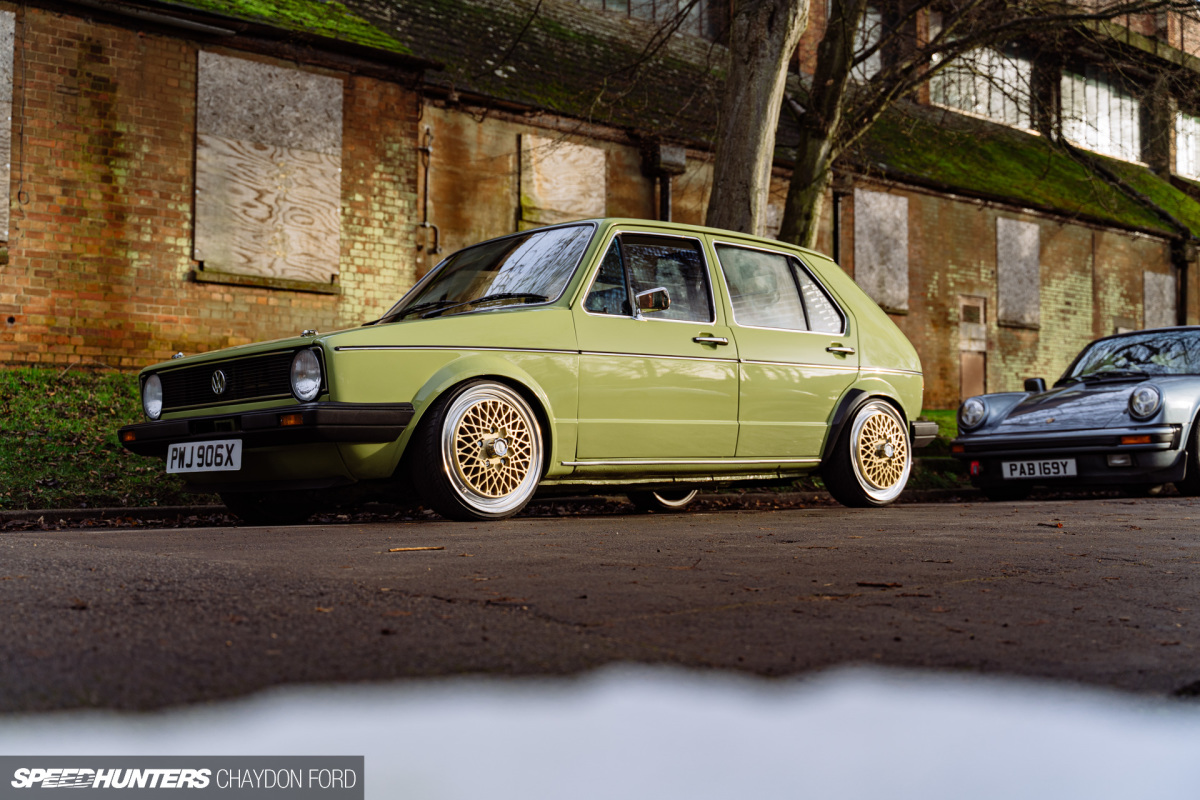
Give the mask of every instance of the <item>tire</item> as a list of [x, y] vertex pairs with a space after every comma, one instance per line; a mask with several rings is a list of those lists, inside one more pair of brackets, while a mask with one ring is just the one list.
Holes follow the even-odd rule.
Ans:
[[994, 486], [982, 487], [982, 491], [989, 501], [996, 502], [1003, 502], [1018, 501], [1026, 499], [1030, 496], [1033, 486], [1026, 484], [1018, 484], [1009, 486]]
[[698, 493], [696, 489], [680, 489], [676, 490], [665, 490], [636, 492], [628, 492], [628, 498], [640, 512], [682, 512], [692, 502]]
[[545, 456], [541, 429], [536, 415], [522, 396], [506, 385], [488, 381], [478, 381], [465, 384], [439, 398], [411, 444], [417, 447], [411, 465], [411, 477], [422, 501], [445, 518], [460, 521], [505, 519], [518, 513], [532, 497], [540, 481]]
[[877, 507], [887, 505], [894, 501], [904, 489], [912, 469], [912, 450], [906, 423], [900, 413], [886, 401], [875, 399], [862, 405], [842, 432], [821, 473], [826, 487], [837, 501], [848, 507]]
[[294, 525], [306, 522], [317, 509], [317, 504], [311, 493], [291, 491], [276, 491], [274, 492], [219, 492], [220, 496], [227, 509], [248, 525], [256, 526], [277, 525]]
[[1184, 477], [1174, 484], [1180, 495], [1188, 497], [1200, 496], [1200, 417], [1193, 421], [1189, 435], [1187, 449], [1185, 453], [1186, 467]]

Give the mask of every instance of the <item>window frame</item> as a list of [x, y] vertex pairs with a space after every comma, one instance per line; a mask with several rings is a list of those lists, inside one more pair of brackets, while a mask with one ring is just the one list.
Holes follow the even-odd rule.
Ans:
[[[586, 315], [599, 318], [618, 319], [697, 325], [717, 325], [717, 302], [711, 267], [703, 240], [698, 237], [678, 233], [634, 230], [616, 230], [611, 232], [600, 251], [599, 258], [582, 294], [579, 301], [580, 307]], [[620, 243], [622, 264], [632, 314], [605, 314], [592, 312], [587, 307], [587, 300], [598, 277], [601, 266], [614, 242], [620, 237], [627, 234], [637, 236], [645, 236], [694, 242], [703, 264], [703, 271], [707, 276], [708, 297], [710, 310], [710, 320], [687, 320], [665, 319], [652, 314], [641, 314], [636, 305], [628, 260], [624, 254], [624, 245]]]
[[[808, 263], [797, 255], [786, 251], [721, 239], [712, 239], [712, 246], [724, 292], [729, 301], [731, 318], [730, 323], [740, 328], [758, 330], [840, 337], [848, 335], [848, 314], [834, 294]], [[737, 313], [717, 246], [727, 246], [782, 256], [789, 262], [789, 267], [802, 269], [831, 303], [840, 317], [841, 327], [838, 332], [815, 331], [810, 328], [803, 330], [788, 328], [768, 327], [741, 323], [737, 321]], [[809, 325], [810, 313], [803, 296], [803, 292], [793, 270], [790, 274], [805, 318], [805, 324]]]

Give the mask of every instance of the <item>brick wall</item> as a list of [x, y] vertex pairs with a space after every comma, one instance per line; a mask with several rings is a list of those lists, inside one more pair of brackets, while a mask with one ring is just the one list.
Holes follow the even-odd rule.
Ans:
[[[1057, 378], [1087, 341], [1112, 333], [1120, 320], [1136, 328], [1143, 326], [1143, 271], [1170, 272], [1170, 247], [1164, 239], [1098, 228], [1038, 214], [926, 193], [893, 189], [909, 197], [909, 258], [910, 312], [892, 317], [917, 348], [925, 371], [925, 407], [954, 409], [960, 400], [960, 297], [983, 298], [986, 308], [986, 391], [1018, 391], [1026, 377]], [[998, 324], [996, 220], [1001, 217], [1038, 224], [1040, 243], [1040, 325], [1037, 329]], [[843, 264], [853, 269], [848, 240], [853, 230], [852, 207], [843, 213]]]
[[33, 8], [8, 6], [17, 12], [14, 91], [12, 217], [7, 263], [0, 270], [0, 361], [14, 363], [99, 363], [128, 369], [166, 358], [176, 351], [191, 353], [295, 333], [357, 324], [384, 310], [413, 282], [414, 270], [416, 99], [395, 85], [346, 75], [342, 194], [342, 295], [329, 295], [191, 282], [196, 78], [196, 46], [188, 41], [100, 24]]

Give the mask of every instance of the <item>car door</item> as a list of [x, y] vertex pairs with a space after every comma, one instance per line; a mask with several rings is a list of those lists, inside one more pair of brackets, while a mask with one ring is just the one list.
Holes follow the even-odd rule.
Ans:
[[792, 254], [745, 245], [718, 241], [713, 244], [730, 301], [733, 318], [732, 326], [741, 356], [738, 457], [819, 458], [831, 415], [840, 397], [856, 378], [859, 364], [851, 318], [805, 265]]
[[[577, 457], [579, 461], [634, 459], [655, 462], [683, 459], [732, 457], [736, 448], [739, 381], [736, 346], [714, 302], [711, 269], [699, 238], [624, 230], [611, 238], [582, 303], [573, 310], [580, 354], [579, 431]], [[638, 310], [636, 295], [653, 290], [665, 290], [671, 304], [663, 311]]]

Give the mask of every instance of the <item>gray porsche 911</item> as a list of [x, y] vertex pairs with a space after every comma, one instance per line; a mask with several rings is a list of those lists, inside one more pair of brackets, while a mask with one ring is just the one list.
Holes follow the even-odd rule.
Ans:
[[1180, 493], [1190, 496], [1200, 495], [1200, 470], [1197, 417], [1200, 406], [1200, 327], [1176, 327], [1140, 331], [1101, 338], [1088, 345], [1049, 390], [1041, 378], [1026, 379], [1024, 392], [994, 393], [966, 399], [958, 411], [959, 436], [952, 444], [952, 455], [967, 463], [972, 482], [992, 500], [1021, 499], [1036, 485], [1116, 486], [1138, 495], [1166, 483], [1174, 483]]

